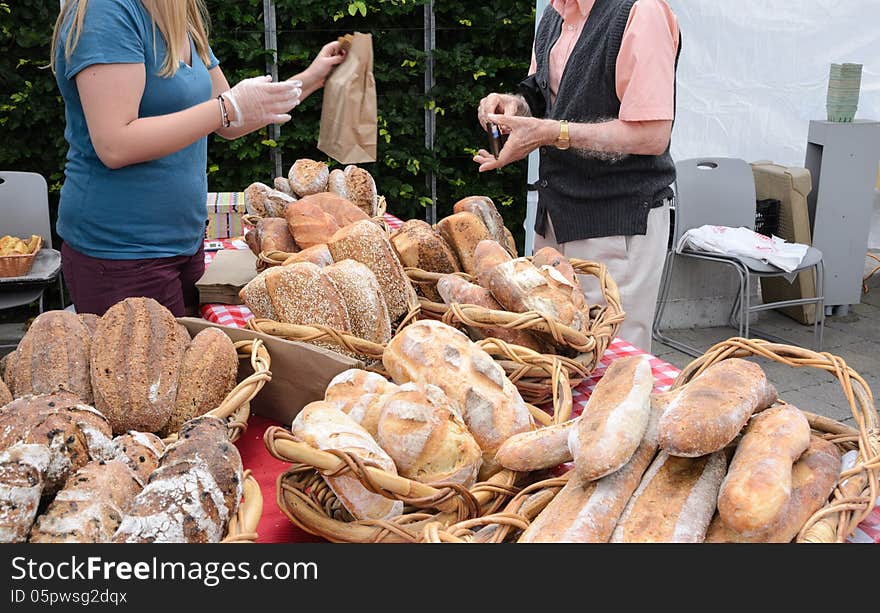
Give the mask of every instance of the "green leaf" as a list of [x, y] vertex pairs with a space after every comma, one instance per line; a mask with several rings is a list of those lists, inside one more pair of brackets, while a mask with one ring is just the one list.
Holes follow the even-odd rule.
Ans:
[[278, 143], [273, 139], [266, 139], [261, 141], [261, 144], [268, 147], [273, 148], [278, 147]]

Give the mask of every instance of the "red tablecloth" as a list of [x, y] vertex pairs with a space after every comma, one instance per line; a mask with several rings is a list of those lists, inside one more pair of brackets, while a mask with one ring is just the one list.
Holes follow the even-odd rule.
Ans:
[[[239, 448], [244, 466], [250, 469], [259, 483], [264, 499], [263, 513], [258, 527], [259, 543], [305, 542], [323, 542], [321, 538], [316, 537], [294, 526], [279, 508], [276, 502], [276, 478], [286, 470], [288, 465], [272, 458], [266, 450], [262, 439], [266, 428], [279, 423], [253, 414], [249, 419], [248, 428], [236, 444]], [[617, 358], [633, 355], [645, 355], [646, 352], [620, 339], [615, 339], [600, 360], [600, 364], [591, 375], [573, 390], [573, 412], [578, 415], [583, 409], [592, 391], [610, 363]], [[244, 327], [247, 320], [254, 316], [242, 305], [205, 304], [201, 308], [202, 317], [217, 324], [234, 327]], [[880, 502], [872, 513], [859, 526], [855, 534], [850, 540], [854, 542], [880, 543]], [[663, 391], [670, 386], [680, 371], [674, 366], [651, 355], [650, 362], [655, 380], [655, 391]], [[243, 241], [223, 240], [225, 248], [245, 248]], [[386, 220], [393, 229], [399, 227], [404, 222], [386, 213]], [[214, 253], [206, 251], [206, 264], [213, 259]]]

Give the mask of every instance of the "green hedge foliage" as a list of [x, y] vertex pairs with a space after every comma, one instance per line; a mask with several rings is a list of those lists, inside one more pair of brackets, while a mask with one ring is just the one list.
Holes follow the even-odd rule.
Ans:
[[[506, 0], [477, 3], [449, 0], [435, 3], [437, 42], [434, 92], [424, 96], [424, 0], [276, 0], [279, 76], [285, 78], [305, 69], [323, 44], [351, 31], [372, 33], [379, 114], [378, 162], [364, 165], [375, 176], [380, 192], [388, 198], [389, 211], [403, 218], [423, 217], [431, 194], [425, 178], [430, 169], [437, 175], [437, 217], [449, 214], [454, 201], [475, 193], [491, 196], [499, 206], [510, 228], [522, 246], [526, 175], [525, 161], [495, 172], [480, 174], [471, 159], [476, 148], [485, 147], [486, 138], [475, 118], [478, 101], [490, 91], [511, 91], [528, 70], [534, 23], [534, 3], [522, 0]], [[47, 63], [52, 29], [58, 8], [57, 0], [0, 0], [0, 169], [39, 171], [49, 182], [53, 207], [62, 183], [65, 152], [63, 103]], [[214, 136], [209, 141], [209, 190], [234, 192], [257, 180], [271, 183], [274, 173], [270, 152], [277, 148], [281, 153], [284, 172], [299, 157], [330, 160], [316, 148], [322, 99], [319, 91], [294, 110], [294, 119], [283, 126], [277, 141], [264, 130], [230, 142]], [[229, 82], [265, 73], [268, 54], [264, 49], [262, 0], [206, 1], [212, 18], [211, 42]], [[424, 109], [433, 109], [437, 119], [436, 148], [431, 152], [424, 145]]]

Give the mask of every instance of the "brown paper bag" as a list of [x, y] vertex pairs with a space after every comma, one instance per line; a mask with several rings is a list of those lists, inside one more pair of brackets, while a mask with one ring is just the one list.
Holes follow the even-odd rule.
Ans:
[[345, 61], [334, 69], [325, 82], [318, 149], [342, 164], [354, 164], [377, 161], [377, 114], [376, 89], [373, 71], [373, 59], [372, 38], [370, 34], [354, 33]]

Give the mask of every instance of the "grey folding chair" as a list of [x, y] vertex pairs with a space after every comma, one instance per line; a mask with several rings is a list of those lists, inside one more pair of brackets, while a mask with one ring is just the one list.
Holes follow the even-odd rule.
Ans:
[[[804, 304], [815, 304], [817, 314], [814, 324], [815, 349], [821, 351], [824, 326], [824, 271], [821, 251], [811, 246], [799, 267], [792, 274], [756, 259], [733, 255], [710, 253], [688, 249], [676, 253], [678, 240], [690, 229], [706, 225], [744, 227], [754, 230], [756, 207], [754, 176], [751, 166], [744, 160], [733, 158], [693, 158], [676, 162], [676, 193], [672, 244], [667, 253], [652, 331], [654, 339], [694, 356], [703, 354], [697, 348], [669, 337], [660, 328], [671, 283], [675, 260], [680, 256], [723, 264], [734, 269], [739, 275], [739, 289], [729, 317], [732, 327], [737, 328], [740, 337], [748, 338], [751, 333], [777, 342], [786, 343], [785, 339], [750, 326], [750, 313]], [[750, 303], [752, 277], [786, 276], [810, 269], [815, 270], [816, 296], [754, 305]]]
[[[45, 180], [39, 173], [4, 171], [0, 170], [0, 236], [8, 234], [25, 238], [33, 234], [40, 235], [43, 240], [43, 249], [52, 250], [52, 236], [48, 200], [48, 188]], [[46, 288], [57, 283], [61, 302], [63, 303], [63, 283], [60, 265], [60, 257], [54, 249], [53, 260], [59, 263], [38, 280], [18, 280], [5, 282], [0, 278], [0, 310], [28, 304], [38, 301], [39, 313], [44, 311], [44, 295]]]

